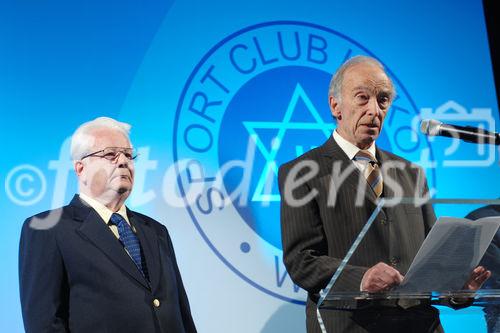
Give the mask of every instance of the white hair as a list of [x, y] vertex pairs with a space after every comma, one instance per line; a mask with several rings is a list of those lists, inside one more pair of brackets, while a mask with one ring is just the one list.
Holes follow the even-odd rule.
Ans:
[[334, 96], [339, 102], [341, 99], [341, 93], [343, 82], [345, 72], [354, 65], [362, 63], [367, 63], [372, 64], [378, 67], [384, 71], [389, 79], [391, 86], [392, 94], [392, 98], [394, 98], [396, 93], [395, 88], [391, 80], [387, 74], [384, 67], [377, 59], [371, 57], [359, 55], [351, 58], [344, 62], [337, 70], [332, 77], [330, 83], [328, 92], [328, 96]]
[[95, 119], [84, 123], [78, 127], [72, 136], [71, 143], [71, 148], [70, 148], [72, 160], [75, 161], [79, 160], [87, 154], [90, 154], [95, 140], [93, 132], [100, 129], [105, 129], [116, 130], [124, 134], [130, 142], [129, 134], [131, 126], [130, 124], [124, 123], [108, 117], [99, 117]]

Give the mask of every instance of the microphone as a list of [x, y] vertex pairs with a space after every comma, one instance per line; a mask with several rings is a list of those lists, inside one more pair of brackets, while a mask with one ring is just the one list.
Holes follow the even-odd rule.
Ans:
[[430, 136], [443, 136], [453, 138], [457, 138], [472, 143], [476, 143], [500, 145], [500, 134], [498, 133], [490, 132], [479, 128], [468, 126], [463, 127], [455, 125], [445, 124], [439, 121], [432, 119], [426, 119], [421, 122], [420, 130], [424, 134]]

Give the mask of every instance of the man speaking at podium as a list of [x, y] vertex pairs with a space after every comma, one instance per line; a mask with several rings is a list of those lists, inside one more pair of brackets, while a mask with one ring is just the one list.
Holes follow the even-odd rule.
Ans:
[[40, 214], [26, 220], [21, 233], [19, 263], [21, 304], [25, 329], [27, 333], [79, 332], [83, 333], [116, 332], [127, 333], [196, 332], [186, 295], [176, 261], [173, 247], [166, 228], [151, 218], [128, 209], [124, 204], [132, 190], [134, 179], [134, 160], [137, 156], [129, 138], [130, 125], [109, 118], [101, 117], [80, 126], [72, 136], [71, 153], [80, 191], [67, 206]]
[[[308, 292], [306, 312], [307, 332], [320, 332], [316, 311], [319, 290], [325, 288], [374, 209], [379, 198], [420, 197], [427, 195], [428, 190], [423, 170], [403, 158], [377, 148], [376, 143], [385, 117], [395, 96], [394, 86], [381, 64], [375, 59], [364, 56], [357, 56], [346, 61], [333, 76], [329, 89], [329, 105], [338, 126], [332, 135], [324, 144], [281, 166], [279, 172], [279, 182], [281, 197], [281, 219], [284, 262], [293, 281]], [[426, 236], [437, 218], [431, 204], [417, 205], [401, 203], [383, 208], [334, 286], [334, 290], [380, 292], [386, 291], [399, 284]], [[320, 310], [327, 332], [438, 332], [442, 330], [437, 310], [425, 302], [408, 311], [392, 307], [372, 307], [350, 311], [332, 310]], [[465, 286], [470, 289], [477, 289], [491, 273], [478, 266]], [[425, 328], [414, 330], [418, 325], [425, 322]], [[417, 322], [410, 322], [415, 318], [419, 318]]]

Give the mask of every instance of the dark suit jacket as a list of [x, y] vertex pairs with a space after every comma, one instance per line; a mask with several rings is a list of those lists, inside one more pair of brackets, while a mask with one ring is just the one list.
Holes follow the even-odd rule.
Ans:
[[[483, 286], [486, 289], [500, 289], [500, 228], [495, 235], [490, 245], [487, 249], [486, 252], [481, 260], [480, 264], [492, 272], [492, 276], [487, 280]], [[500, 329], [500, 305], [486, 305], [484, 308], [485, 315], [488, 328], [488, 332], [498, 332]], [[491, 216], [500, 216], [500, 205], [491, 205], [482, 207], [469, 213], [466, 218], [474, 220]]]
[[[327, 285], [350, 247], [376, 206], [376, 197], [369, 187], [361, 197], [363, 205], [357, 208], [355, 204], [358, 193], [358, 184], [366, 184], [364, 177], [353, 164], [331, 136], [323, 145], [304, 154], [296, 159], [281, 166], [279, 172], [279, 183], [281, 195], [281, 220], [284, 263], [293, 281], [308, 292], [307, 313], [307, 332], [319, 332], [316, 316], [317, 293]], [[390, 208], [383, 209], [339, 278], [333, 290], [346, 291], [359, 291], [361, 280], [367, 269], [379, 262], [385, 262], [405, 274], [424, 239], [436, 219], [432, 206], [428, 204], [417, 207], [411, 204], [400, 204]], [[405, 197], [419, 196], [428, 191], [423, 171], [408, 161], [388, 152], [377, 149], [376, 156], [382, 167], [390, 162], [398, 164], [399, 167], [389, 169], [384, 176], [384, 198], [389, 199], [395, 197], [394, 186], [388, 186], [391, 180], [399, 185]], [[316, 189], [317, 194], [311, 202], [297, 207], [292, 207], [285, 199], [285, 181], [293, 167], [305, 161], [311, 161], [319, 166], [319, 172], [314, 176], [293, 190], [294, 198], [301, 198]], [[351, 319], [352, 312], [325, 310], [322, 313], [328, 332], [367, 332]], [[337, 197], [335, 206], [327, 205], [331, 182], [337, 187]], [[352, 167], [352, 171], [342, 183], [341, 175]], [[308, 173], [311, 169], [303, 168], [298, 176]]]
[[[94, 209], [90, 208], [76, 195], [68, 206], [40, 214], [26, 220], [22, 229], [19, 258], [20, 292], [23, 317], [26, 333], [54, 332], [109, 333], [196, 332], [185, 291], [178, 268], [169, 234], [164, 226], [147, 216], [128, 210], [129, 221], [136, 228], [150, 276], [150, 282], [144, 278], [115, 236]], [[46, 230], [37, 230], [30, 225], [34, 218], [43, 219], [44, 224], [56, 225]], [[157, 308], [153, 303], [155, 298], [160, 302]]]
[[[480, 265], [481, 265], [492, 271], [492, 276], [487, 280], [483, 286], [483, 288], [489, 288], [500, 289], [500, 230], [499, 228], [485, 254], [481, 260]], [[500, 216], [500, 205], [491, 205], [482, 207], [469, 213], [466, 218], [474, 220], [479, 219], [484, 217], [495, 216]]]

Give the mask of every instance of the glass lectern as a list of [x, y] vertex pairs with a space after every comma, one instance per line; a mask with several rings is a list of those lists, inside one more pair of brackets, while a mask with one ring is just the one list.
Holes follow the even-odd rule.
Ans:
[[[500, 304], [500, 258], [496, 242], [500, 240], [498, 226], [500, 216], [488, 218], [482, 218], [475, 220], [462, 218], [469, 212], [483, 206], [500, 205], [500, 200], [452, 199], [432, 199], [424, 203], [413, 198], [400, 198], [398, 205], [404, 205], [409, 217], [406, 221], [393, 221], [390, 211], [394, 201], [388, 202], [383, 199], [379, 200], [371, 215], [355, 239], [328, 284], [319, 294], [317, 305], [317, 313], [318, 321], [323, 332], [334, 332], [323, 319], [322, 314], [326, 311], [336, 311], [340, 313], [349, 313], [356, 323], [370, 332], [434, 332], [439, 325], [439, 312], [435, 306], [449, 308], [448, 314], [464, 315], [473, 310], [483, 320], [482, 327], [475, 327], [474, 332], [486, 331], [486, 320], [491, 327], [498, 319]], [[368, 256], [366, 250], [372, 242], [389, 242], [394, 245], [399, 242], [412, 243], [412, 238], [406, 239], [397, 229], [406, 223], [414, 223], [413, 227], [416, 239], [422, 231], [427, 235], [423, 243], [416, 246], [416, 253], [403, 253], [411, 250], [413, 246], [389, 246], [386, 255], [388, 265], [403, 273], [404, 279], [401, 285], [389, 287], [385, 291], [373, 292], [362, 291], [361, 282], [352, 283], [357, 269], [363, 267], [364, 259]], [[418, 209], [423, 204], [432, 204], [439, 215], [457, 216], [456, 218], [440, 217], [430, 230], [420, 230], [412, 215], [412, 209]], [[491, 273], [490, 277], [480, 290], [472, 291], [466, 287], [470, 280], [471, 272], [479, 263], [484, 264]], [[467, 331], [462, 329], [452, 330], [446, 329], [447, 333], [454, 331], [461, 332]], [[495, 215], [495, 210], [490, 210], [489, 216]]]

